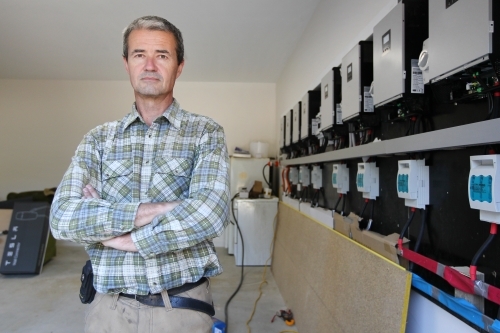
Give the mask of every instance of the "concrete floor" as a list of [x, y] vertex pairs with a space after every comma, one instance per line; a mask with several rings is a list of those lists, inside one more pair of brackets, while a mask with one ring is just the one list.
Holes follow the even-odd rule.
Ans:
[[[83, 332], [85, 305], [81, 304], [78, 297], [81, 269], [88, 256], [80, 245], [67, 242], [57, 241], [57, 256], [44, 266], [42, 274], [35, 276], [6, 276], [0, 275], [0, 332], [45, 333], [72, 333]], [[245, 280], [238, 294], [234, 297], [229, 306], [229, 333], [249, 333], [246, 323], [251, 314], [255, 301], [259, 294], [259, 286], [262, 280], [263, 267], [245, 267]], [[266, 276], [267, 284], [262, 287], [263, 293], [258, 303], [253, 319], [250, 324], [251, 332], [258, 333], [268, 333], [295, 330], [297, 328], [286, 326], [282, 320], [278, 318], [271, 324], [271, 319], [277, 311], [286, 307], [268, 267]], [[226, 302], [239, 284], [241, 268], [235, 266], [234, 257], [227, 254], [226, 249], [218, 248], [217, 252], [224, 268], [224, 273], [212, 279], [211, 283], [216, 313], [215, 317], [225, 321], [224, 310]]]

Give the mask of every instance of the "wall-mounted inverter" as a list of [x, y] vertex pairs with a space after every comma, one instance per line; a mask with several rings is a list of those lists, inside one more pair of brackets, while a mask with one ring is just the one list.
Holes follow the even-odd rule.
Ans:
[[292, 130], [293, 132], [292, 123], [292, 116], [293, 110], [291, 110], [286, 114], [285, 129], [285, 146], [290, 146], [292, 143]]
[[320, 91], [308, 91], [302, 99], [301, 104], [301, 123], [300, 140], [308, 139], [311, 135], [316, 135], [318, 125], [316, 118], [319, 112], [320, 105], [321, 101]]
[[[426, 43], [426, 48], [421, 55], [421, 68], [427, 68], [429, 80], [431, 84], [457, 73], [473, 67], [482, 63], [486, 63], [485, 69], [489, 67], [498, 78], [500, 71], [500, 35], [498, 27], [500, 23], [500, 2], [496, 0], [483, 0], [479, 1], [461, 0], [430, 0], [429, 5], [429, 38]], [[497, 25], [495, 30], [495, 21]]]
[[301, 121], [301, 102], [298, 102], [294, 107], [292, 110], [292, 143], [298, 143], [300, 139]]
[[424, 94], [424, 82], [422, 72], [418, 65], [418, 61], [423, 42], [428, 36], [428, 0], [404, 0], [396, 5], [373, 29], [373, 59], [374, 83], [373, 100], [376, 107], [383, 105], [407, 96], [418, 96]]
[[365, 113], [374, 113], [373, 99], [369, 91], [373, 79], [373, 43], [370, 41], [360, 41], [348, 54], [343, 57], [342, 62], [342, 120], [347, 121], [357, 117]]
[[285, 147], [285, 137], [286, 119], [286, 115], [285, 115], [281, 117], [280, 125], [279, 142], [279, 148], [281, 149]]
[[342, 124], [342, 108], [341, 110], [342, 94], [341, 88], [342, 86], [341, 71], [340, 67], [335, 67], [325, 75], [321, 81], [321, 95], [320, 120], [319, 130], [322, 131], [329, 129], [335, 124]]

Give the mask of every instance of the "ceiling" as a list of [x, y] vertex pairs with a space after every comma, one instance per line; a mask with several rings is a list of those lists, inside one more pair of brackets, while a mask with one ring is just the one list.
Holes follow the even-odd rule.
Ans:
[[0, 79], [88, 80], [126, 80], [127, 76], [121, 60], [122, 30], [135, 18], [146, 15], [156, 15], [166, 18], [179, 28], [183, 34], [185, 46], [186, 64], [180, 81], [234, 82], [276, 82], [309, 22], [320, 0], [253, 0], [249, 1], [235, 0], [135, 0], [0, 0]]

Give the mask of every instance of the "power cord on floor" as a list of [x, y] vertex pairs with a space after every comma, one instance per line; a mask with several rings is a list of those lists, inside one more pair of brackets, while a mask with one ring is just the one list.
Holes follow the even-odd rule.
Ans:
[[[274, 228], [272, 241], [270, 245], [270, 256], [266, 261], [263, 272], [262, 279], [262, 280], [259, 286], [259, 294], [256, 300], [255, 300], [253, 309], [251, 314], [249, 318], [246, 323], [247, 329], [247, 333], [251, 333], [251, 329], [249, 325], [252, 320], [256, 310], [257, 304], [260, 299], [262, 295], [262, 286], [267, 283], [266, 276], [268, 264], [271, 259], [272, 259], [273, 249], [277, 233], [277, 220], [278, 214], [276, 214], [273, 221]], [[292, 333], [299, 333], [296, 331], [286, 330], [284, 331], [279, 332], [282, 333], [289, 332]]]
[[238, 192], [231, 200], [231, 209], [234, 221], [240, 236], [242, 248], [242, 252], [241, 273], [240, 282], [235, 291], [230, 297], [226, 303], [224, 313], [225, 313], [226, 333], [229, 333], [229, 323], [228, 308], [229, 304], [237, 293], [238, 293], [242, 285], [244, 278], [244, 246], [243, 237], [237, 220], [234, 211], [234, 205], [233, 203], [235, 198], [239, 196]]

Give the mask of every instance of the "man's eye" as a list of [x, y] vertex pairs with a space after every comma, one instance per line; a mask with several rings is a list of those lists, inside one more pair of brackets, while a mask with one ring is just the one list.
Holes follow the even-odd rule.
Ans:
[[163, 59], [167, 59], [167, 56], [163, 54], [161, 54], [160, 53], [159, 58]]

